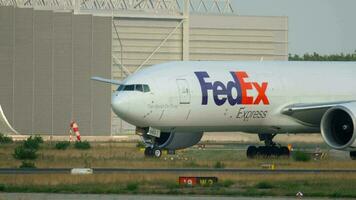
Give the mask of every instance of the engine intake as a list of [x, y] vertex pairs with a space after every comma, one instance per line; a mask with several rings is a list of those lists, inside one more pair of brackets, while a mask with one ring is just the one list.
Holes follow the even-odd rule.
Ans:
[[347, 103], [349, 104], [344, 104], [333, 107], [326, 111], [321, 121], [321, 130], [322, 136], [326, 143], [331, 147], [335, 149], [341, 150], [345, 150], [349, 149], [356, 148], [355, 138], [356, 138], [355, 122], [356, 122], [355, 118], [356, 110], [356, 103]]

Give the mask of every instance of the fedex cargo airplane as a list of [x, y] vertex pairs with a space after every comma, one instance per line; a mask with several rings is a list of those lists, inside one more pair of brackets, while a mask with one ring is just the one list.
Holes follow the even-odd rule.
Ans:
[[260, 140], [265, 142], [264, 146], [249, 146], [247, 150], [247, 156], [252, 158], [258, 155], [289, 155], [288, 147], [280, 146], [272, 141], [276, 134], [294, 133], [321, 133], [324, 140], [333, 149], [349, 151], [352, 159], [356, 159], [356, 62], [288, 62], [284, 61], [242, 62], [218, 61], [177, 61], [152, 66], [131, 75], [121, 82], [97, 77], [91, 79], [117, 85], [119, 86], [112, 96], [112, 110], [122, 119], [136, 126], [136, 132], [140, 134], [147, 146], [144, 155], [160, 157], [162, 149], [174, 150], [189, 147], [198, 143], [205, 132], [225, 132], [240, 131], [254, 134], [258, 134]]

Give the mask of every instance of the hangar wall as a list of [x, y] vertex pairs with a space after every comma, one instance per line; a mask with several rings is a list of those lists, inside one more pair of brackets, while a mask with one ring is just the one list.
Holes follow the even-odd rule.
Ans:
[[[189, 44], [184, 44], [189, 46], [189, 54], [190, 60], [288, 60], [288, 17], [260, 17], [256, 16], [218, 15], [189, 15]], [[169, 19], [115, 18], [113, 32], [113, 78], [121, 80], [127, 76], [127, 71], [134, 72], [139, 66], [146, 67], [151, 65], [170, 61], [183, 59], [184, 43], [183, 39], [184, 33], [182, 20], [176, 19]], [[118, 134], [134, 130], [133, 126], [119, 119], [116, 115], [112, 113], [112, 134]]]
[[[153, 8], [140, 9], [136, 14], [124, 9], [114, 10], [107, 10], [96, 7], [88, 10], [75, 7], [60, 11], [41, 10], [7, 7], [0, 7], [0, 62], [1, 68], [0, 79], [0, 102], [8, 119], [20, 133], [48, 133], [61, 134], [65, 133], [71, 118], [77, 119], [81, 130], [84, 135], [118, 134], [134, 130], [133, 126], [124, 122], [111, 112], [110, 103], [111, 92], [115, 87], [89, 81], [90, 76], [100, 76], [108, 78], [123, 79], [131, 72], [135, 72], [138, 68], [169, 61], [186, 59], [199, 60], [288, 60], [288, 17], [273, 17], [245, 16], [217, 14], [198, 14], [191, 8], [191, 15], [187, 10], [177, 15], [153, 14], [163, 12], [159, 9], [150, 14], [145, 12]], [[82, 14], [73, 16], [73, 12]]]
[[262, 57], [265, 60], [288, 60], [288, 39], [287, 35], [288, 31], [288, 21], [287, 17], [268, 17], [246, 16], [207, 16], [198, 15], [190, 17], [190, 25], [191, 29], [190, 34], [190, 60], [261, 60]]
[[111, 37], [112, 17], [98, 17], [90, 15], [75, 15], [71, 12], [65, 11], [60, 12], [44, 10], [34, 10], [30, 8], [17, 8], [0, 5], [0, 104], [3, 108], [4, 112], [10, 123], [19, 133], [24, 134], [36, 133], [41, 134], [68, 134], [70, 120], [74, 119], [80, 124], [80, 130], [83, 135], [109, 135], [111, 130], [110, 88], [100, 84], [93, 84], [90, 80], [90, 76], [99, 76], [111, 78]]

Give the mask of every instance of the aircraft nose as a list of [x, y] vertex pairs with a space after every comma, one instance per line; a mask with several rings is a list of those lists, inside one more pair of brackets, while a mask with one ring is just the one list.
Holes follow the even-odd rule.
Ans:
[[126, 98], [122, 95], [115, 93], [112, 96], [112, 108], [115, 113], [116, 114], [121, 117], [123, 117], [128, 114], [129, 110], [129, 103], [128, 98]]

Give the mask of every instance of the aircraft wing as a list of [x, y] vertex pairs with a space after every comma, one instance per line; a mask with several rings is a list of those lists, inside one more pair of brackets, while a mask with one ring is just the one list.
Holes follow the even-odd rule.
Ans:
[[121, 85], [123, 84], [119, 81], [110, 79], [107, 79], [99, 77], [92, 77], [91, 80], [99, 81], [100, 82], [109, 83], [115, 85]]
[[305, 125], [312, 126], [316, 126], [316, 127], [320, 126], [321, 120], [324, 114], [329, 108], [342, 104], [346, 103], [355, 102], [353, 101], [342, 101], [338, 102], [321, 103], [307, 104], [293, 104], [286, 107], [281, 111], [281, 113], [289, 116], [295, 119], [301, 123]]

